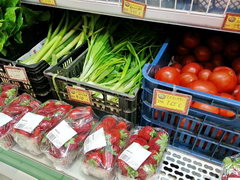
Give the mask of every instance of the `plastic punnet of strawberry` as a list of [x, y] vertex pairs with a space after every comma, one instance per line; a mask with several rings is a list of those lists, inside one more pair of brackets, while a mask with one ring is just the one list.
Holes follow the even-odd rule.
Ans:
[[107, 115], [102, 118], [100, 122], [90, 135], [85, 139], [83, 147], [83, 155], [81, 158], [82, 167], [82, 171], [86, 174], [101, 179], [112, 179], [114, 174], [113, 169], [117, 160], [118, 155], [120, 154], [122, 150], [125, 146], [129, 137], [130, 131], [132, 127], [132, 123], [131, 123], [124, 119], [116, 116], [111, 115]]
[[0, 114], [1, 120], [2, 120], [0, 124], [0, 146], [6, 144], [5, 149], [8, 149], [12, 147], [11, 145], [13, 141], [11, 134], [11, 132], [15, 123], [17, 123], [26, 113], [34, 111], [36, 108], [40, 106], [40, 101], [33, 99], [33, 97], [28, 94], [25, 93], [15, 98], [11, 101], [11, 103], [6, 106], [5, 106]]
[[169, 137], [167, 132], [160, 128], [156, 128], [149, 126], [145, 126], [143, 127], [139, 126], [131, 131], [131, 135], [127, 144], [123, 152], [118, 156], [117, 165], [117, 169], [115, 173], [118, 179], [137, 179], [141, 180], [150, 179], [157, 175], [162, 158], [167, 148], [168, 142]]
[[94, 128], [96, 125], [98, 120], [91, 107], [89, 106], [87, 107], [77, 107], [71, 110], [65, 118], [56, 126], [49, 132], [45, 134], [44, 138], [42, 139], [40, 148], [42, 152], [46, 154], [47, 158], [52, 161], [55, 168], [59, 170], [69, 167], [75, 159], [79, 153], [80, 149], [82, 146], [84, 141], [88, 135]]
[[24, 115], [20, 121], [16, 124], [15, 123], [13, 134], [14, 139], [20, 147], [27, 150], [34, 155], [38, 155], [42, 153], [40, 149], [40, 144], [45, 133], [47, 132], [56, 126], [68, 113], [72, 108], [72, 106], [64, 102], [56, 100], [49, 100], [44, 103], [32, 113], [28, 113]]
[[7, 83], [1, 83], [0, 86], [0, 111], [3, 107], [4, 106], [11, 102], [11, 100], [17, 96], [18, 92], [18, 87], [15, 85]]
[[227, 180], [240, 179], [240, 154], [238, 154], [236, 155], [224, 158], [223, 163], [223, 169], [222, 176], [222, 180]]

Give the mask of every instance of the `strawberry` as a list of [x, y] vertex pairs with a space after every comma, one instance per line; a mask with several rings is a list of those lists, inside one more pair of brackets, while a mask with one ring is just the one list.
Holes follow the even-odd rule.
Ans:
[[126, 129], [122, 129], [118, 132], [120, 132], [120, 139], [124, 139], [123, 140], [127, 138], [129, 135], [129, 131]]
[[102, 123], [106, 129], [106, 130], [110, 130], [110, 129], [115, 127], [117, 122], [116, 118], [112, 116], [105, 116], [102, 121]]
[[118, 124], [116, 126], [117, 129], [127, 129], [128, 127], [127, 123], [125, 121], [122, 121], [118, 122]]
[[160, 149], [165, 149], [167, 145], [167, 141], [168, 137], [166, 133], [162, 133], [161, 135], [150, 140], [148, 144], [150, 146], [149, 150], [155, 150], [159, 152], [162, 150]]
[[113, 151], [113, 155], [114, 154], [118, 155], [121, 151], [121, 148], [117, 145], [113, 145], [112, 147]]
[[107, 131], [106, 130], [105, 134], [107, 141], [108, 144], [110, 145], [114, 145], [114, 144], [118, 145], [120, 142], [120, 137], [121, 135], [118, 129], [112, 129]]
[[29, 137], [32, 135], [27, 132], [19, 129], [14, 129], [14, 131], [18, 133], [26, 136]]
[[147, 177], [149, 177], [153, 176], [156, 172], [156, 166], [155, 166], [147, 161], [145, 161], [140, 167], [137, 171], [138, 173], [138, 179], [143, 180], [147, 179]]
[[84, 161], [86, 163], [92, 166], [97, 167], [101, 167], [102, 163], [102, 154], [98, 151], [93, 152], [87, 153], [86, 158]]
[[149, 164], [157, 165], [160, 161], [161, 158], [160, 157], [159, 153], [155, 150], [150, 150], [151, 154], [150, 155], [146, 160]]
[[54, 157], [58, 159], [60, 159], [62, 156], [60, 149], [58, 149], [54, 146], [51, 146], [49, 150], [49, 154]]
[[3, 84], [2, 87], [2, 91], [6, 91], [10, 89], [16, 89], [16, 87], [14, 85], [10, 84]]
[[152, 138], [156, 137], [157, 136], [157, 132], [155, 131], [153, 127], [149, 126], [147, 126], [143, 127], [138, 133], [138, 136], [143, 138], [147, 140], [148, 141]]
[[133, 141], [137, 138], [138, 138], [138, 135], [134, 134], [136, 135], [132, 135], [129, 140], [128, 143], [128, 144], [132, 144]]
[[41, 131], [40, 127], [37, 127], [34, 131], [31, 136], [32, 138], [35, 137], [40, 136], [38, 135], [42, 132]]
[[132, 141], [136, 143], [137, 143], [144, 147], [146, 149], [150, 148], [149, 147], [148, 144], [146, 140], [140, 137], [137, 138]]
[[102, 165], [104, 169], [108, 170], [112, 168], [114, 164], [114, 158], [113, 154], [107, 151], [106, 151], [102, 153]]
[[73, 129], [78, 133], [85, 133], [90, 132], [93, 128], [95, 124], [95, 122], [94, 121], [90, 121], [84, 124], [74, 123], [73, 125]]
[[127, 176], [131, 178], [135, 178], [138, 177], [138, 172], [133, 169], [124, 162], [123, 160], [119, 159], [118, 160], [118, 166], [120, 170], [122, 175]]

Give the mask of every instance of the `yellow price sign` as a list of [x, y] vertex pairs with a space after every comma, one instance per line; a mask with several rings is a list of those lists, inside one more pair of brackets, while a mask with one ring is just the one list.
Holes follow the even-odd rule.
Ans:
[[159, 109], [163, 109], [174, 112], [187, 115], [188, 113], [192, 97], [189, 95], [187, 95], [179, 93], [162, 90], [158, 89], [154, 89], [153, 95], [152, 106], [154, 108]]
[[40, 3], [48, 5], [56, 6], [56, 4], [55, 0], [39, 0]]
[[142, 18], [144, 18], [146, 9], [146, 5], [142, 3], [133, 1], [131, 0], [123, 0], [122, 3], [122, 12], [127, 14]]
[[86, 104], [92, 105], [91, 94], [88, 90], [86, 90], [70, 87], [72, 86], [67, 86], [67, 90], [69, 99], [75, 101]]
[[223, 24], [222, 29], [227, 30], [236, 31], [240, 31], [240, 14], [228, 13], [227, 13]]

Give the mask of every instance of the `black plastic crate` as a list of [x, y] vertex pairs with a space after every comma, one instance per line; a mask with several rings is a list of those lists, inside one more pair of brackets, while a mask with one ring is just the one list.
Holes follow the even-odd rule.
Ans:
[[[50, 80], [51, 89], [56, 97], [62, 100], [64, 100], [73, 105], [83, 104], [69, 99], [66, 86], [72, 86], [82, 88], [91, 92], [101, 93], [102, 97], [95, 97], [93, 93], [91, 93], [92, 107], [95, 109], [112, 114], [120, 116], [133, 122], [137, 124], [139, 106], [140, 94], [140, 89], [136, 90], [135, 95], [130, 95], [107, 89], [89, 84], [89, 83], [77, 81], [72, 79], [72, 77], [76, 77], [80, 75], [85, 57], [87, 52], [87, 42], [78, 49], [78, 51], [74, 51], [71, 55], [61, 60], [56, 66], [50, 67], [44, 72], [45, 76]], [[117, 99], [117, 103], [115, 100], [114, 102], [108, 99], [109, 97], [113, 97]]]

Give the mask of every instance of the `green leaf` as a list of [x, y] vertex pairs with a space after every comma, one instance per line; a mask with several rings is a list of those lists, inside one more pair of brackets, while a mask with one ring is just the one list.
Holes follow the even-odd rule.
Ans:
[[130, 178], [134, 178], [138, 177], [138, 171], [136, 171], [132, 168], [130, 166], [126, 166], [128, 167], [124, 167], [127, 169], [128, 175]]
[[14, 39], [17, 43], [22, 44], [23, 43], [22, 38], [22, 33], [20, 30], [16, 35], [15, 33]]
[[18, 12], [16, 11], [20, 10], [20, 7], [10, 7], [12, 8], [7, 8], [6, 11], [5, 16], [4, 14], [5, 22], [3, 25], [3, 29], [9, 34], [12, 34], [14, 31], [16, 25], [16, 21], [17, 17], [16, 17]]
[[4, 45], [8, 38], [8, 34], [6, 32], [2, 31], [0, 31], [0, 49], [1, 53], [4, 47]]
[[148, 149], [150, 147], [148, 145], [144, 145], [143, 148]]
[[0, 0], [0, 7], [4, 9], [10, 7], [15, 7], [19, 5], [20, 4], [20, 0]]

